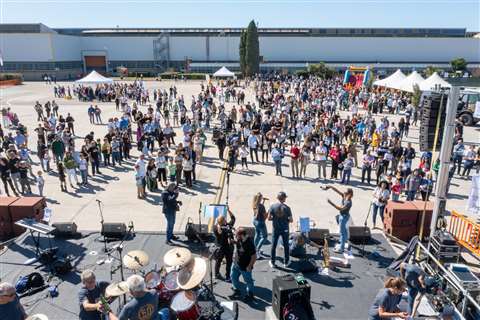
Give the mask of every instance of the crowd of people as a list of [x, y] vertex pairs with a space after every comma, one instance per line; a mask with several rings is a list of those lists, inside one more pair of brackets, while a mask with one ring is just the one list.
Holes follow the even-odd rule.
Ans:
[[[212, 132], [212, 142], [218, 149], [218, 158], [225, 162], [230, 174], [249, 169], [249, 164], [264, 165], [273, 162], [276, 176], [312, 180], [341, 196], [341, 204], [327, 200], [338, 211], [337, 220], [341, 237], [335, 251], [340, 254], [348, 251], [348, 224], [353, 203], [354, 190], [357, 185], [373, 186], [372, 191], [372, 219], [375, 227], [378, 215], [383, 222], [383, 213], [389, 200], [428, 200], [433, 191], [440, 163], [430, 152], [420, 153], [409, 140], [411, 126], [417, 126], [418, 112], [409, 94], [364, 88], [349, 91], [344, 88], [340, 79], [323, 80], [317, 78], [279, 77], [259, 78], [227, 85], [201, 84], [198, 93], [188, 100], [175, 88], [147, 90], [143, 81], [76, 87], [54, 86], [54, 98], [67, 98], [73, 95], [90, 104], [86, 112], [92, 125], [103, 124], [102, 109], [93, 101], [114, 103], [118, 116], [106, 120], [106, 132], [99, 136], [92, 131], [83, 138], [75, 135], [75, 120], [70, 113], [62, 114], [63, 108], [54, 100], [33, 105], [39, 126], [30, 130], [14, 117], [9, 109], [2, 110], [3, 127], [11, 132], [0, 129], [1, 149], [0, 166], [1, 176], [6, 195], [32, 194], [32, 180], [37, 185], [39, 194], [43, 196], [45, 181], [42, 174], [56, 171], [61, 191], [89, 187], [89, 177], [102, 174], [103, 168], [133, 165], [137, 199], [146, 199], [149, 193], [161, 192], [167, 231], [166, 243], [171, 246], [177, 238], [173, 233], [176, 214], [182, 203], [178, 200], [180, 187], [194, 188], [197, 181], [196, 167], [206, 162], [204, 153], [207, 143], [207, 133]], [[267, 220], [272, 222], [270, 266], [277, 269], [276, 248], [281, 237], [284, 251], [283, 265], [288, 269], [291, 252], [299, 252], [308, 238], [289, 232], [294, 216], [286, 203], [287, 195], [282, 191], [277, 194], [277, 201], [267, 210], [263, 203], [265, 198], [259, 192], [253, 200], [252, 211], [255, 235], [248, 244], [242, 239], [250, 238], [244, 230], [234, 236], [235, 217], [229, 209], [229, 218], [221, 217], [216, 222], [214, 233], [219, 250], [216, 255], [215, 277], [232, 283], [235, 298], [240, 296], [238, 281], [241, 274], [247, 285], [246, 298], [252, 299], [254, 295], [253, 267], [257, 259], [267, 258], [261, 249], [268, 236], [266, 226]], [[472, 170], [480, 171], [480, 148], [463, 143], [463, 125], [457, 121], [450, 174], [468, 178]], [[387, 281], [384, 294], [377, 299], [374, 320], [389, 313], [388, 308], [395, 305], [394, 300], [385, 302], [386, 296], [395, 295], [405, 286], [399, 279]], [[33, 172], [30, 146], [27, 139], [31, 130], [37, 134], [36, 154], [42, 170]], [[234, 259], [235, 238], [240, 241], [245, 257]], [[140, 279], [131, 279], [132, 292], [143, 291]], [[247, 87], [255, 92], [255, 101], [245, 101]], [[85, 285], [95, 277], [90, 273], [81, 279]], [[220, 274], [221, 262], [226, 259], [225, 277]], [[81, 300], [81, 305], [87, 311], [95, 307]], [[132, 161], [131, 151], [135, 145], [138, 159]], [[343, 192], [332, 183], [340, 183], [346, 187]], [[284, 172], [287, 159], [291, 175]], [[401, 318], [407, 314], [395, 314]]]

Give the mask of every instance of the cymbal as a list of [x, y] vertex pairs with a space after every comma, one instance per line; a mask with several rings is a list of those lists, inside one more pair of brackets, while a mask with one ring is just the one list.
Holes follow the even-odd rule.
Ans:
[[191, 251], [185, 248], [174, 248], [167, 251], [167, 252], [164, 256], [164, 261], [165, 265], [170, 266], [182, 266], [188, 263], [192, 260], [192, 256]]
[[36, 314], [28, 316], [25, 320], [48, 320], [48, 317], [46, 315], [42, 314]]
[[121, 282], [114, 282], [112, 283], [106, 288], [105, 293], [106, 297], [117, 297], [125, 294], [129, 292], [129, 289], [127, 284], [125, 280]]
[[149, 258], [147, 253], [143, 251], [139, 250], [135, 250], [127, 253], [123, 258], [123, 263], [128, 269], [137, 270], [138, 270], [148, 265], [149, 261]]
[[182, 268], [179, 272], [177, 279], [178, 284], [181, 289], [185, 290], [189, 290], [194, 288], [198, 286], [203, 280], [207, 272], [207, 265], [204, 259], [199, 257], [195, 257], [195, 258]]

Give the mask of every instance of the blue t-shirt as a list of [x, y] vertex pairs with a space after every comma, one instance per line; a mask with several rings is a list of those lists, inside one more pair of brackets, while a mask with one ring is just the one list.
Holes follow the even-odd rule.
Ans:
[[14, 300], [6, 304], [0, 304], [0, 316], [2, 319], [15, 320], [24, 320], [25, 318], [18, 296], [17, 297], [16, 295]]
[[346, 207], [342, 210], [340, 210], [340, 214], [347, 215], [349, 215], [349, 212], [352, 206], [352, 202], [353, 201], [349, 200], [342, 199], [342, 206]]
[[100, 300], [100, 297], [104, 292], [109, 283], [104, 281], [99, 281], [92, 290], [88, 290], [86, 287], [82, 287], [79, 292], [78, 295], [80, 308], [79, 319], [84, 320], [102, 320], [101, 314], [102, 315], [99, 311], [86, 311], [83, 307], [83, 303], [87, 298], [88, 302], [93, 304], [96, 303]]
[[157, 293], [154, 293], [147, 291], [143, 297], [130, 300], [124, 307], [121, 312], [119, 316], [119, 320], [158, 320], [158, 307], [159, 297]]
[[418, 279], [420, 276], [425, 275], [425, 273], [419, 266], [411, 264], [406, 264], [405, 267], [405, 280], [407, 284], [409, 287], [418, 288], [418, 290], [421, 286], [420, 283]]
[[379, 315], [379, 306], [383, 307], [384, 311], [389, 312], [394, 312], [399, 308], [397, 307], [401, 300], [402, 295], [396, 295], [392, 293], [389, 289], [383, 287], [379, 292], [375, 298], [373, 304], [370, 308], [369, 313], [369, 320], [387, 320], [387, 318], [382, 318]]
[[285, 204], [280, 203], [276, 203], [271, 205], [269, 209], [269, 214], [272, 216], [272, 220], [273, 230], [277, 232], [284, 232], [284, 231], [288, 232], [289, 230], [289, 220], [292, 216], [292, 213], [290, 208]]

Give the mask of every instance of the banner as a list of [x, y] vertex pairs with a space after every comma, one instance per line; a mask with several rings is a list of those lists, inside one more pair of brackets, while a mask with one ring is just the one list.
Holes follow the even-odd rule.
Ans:
[[472, 186], [469, 197], [468, 198], [467, 207], [467, 211], [472, 214], [480, 214], [480, 175], [476, 175], [472, 176]]

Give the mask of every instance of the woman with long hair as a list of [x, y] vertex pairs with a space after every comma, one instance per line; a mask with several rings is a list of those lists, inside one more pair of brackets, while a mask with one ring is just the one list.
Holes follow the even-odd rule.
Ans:
[[406, 285], [405, 281], [399, 277], [389, 277], [384, 284], [384, 288], [381, 289], [377, 295], [369, 311], [369, 320], [378, 320], [395, 318], [406, 319], [408, 315], [406, 312], [401, 312], [398, 306], [402, 298], [402, 293], [405, 291]]
[[252, 207], [254, 215], [253, 223], [255, 228], [255, 232], [254, 243], [256, 250], [258, 258], [260, 258], [264, 255], [261, 249], [268, 235], [265, 221], [267, 217], [267, 212], [264, 205], [264, 201], [269, 199], [264, 198], [260, 192], [254, 196], [252, 203]]

